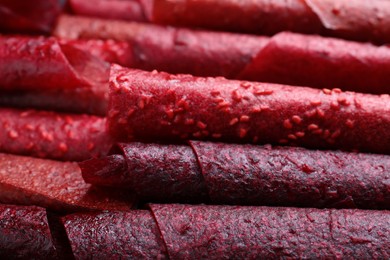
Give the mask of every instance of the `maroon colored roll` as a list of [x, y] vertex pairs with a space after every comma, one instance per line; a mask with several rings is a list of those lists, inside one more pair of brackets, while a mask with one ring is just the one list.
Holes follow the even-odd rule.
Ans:
[[133, 196], [126, 192], [118, 190], [108, 189], [100, 189], [85, 183], [81, 175], [80, 169], [76, 163], [68, 162], [63, 162], [20, 156], [5, 154], [0, 154], [0, 203], [8, 204], [33, 205], [48, 208], [55, 211], [62, 212], [75, 212], [97, 210], [129, 210], [132, 206], [134, 201]]
[[0, 205], [0, 256], [4, 259], [58, 259], [57, 254], [50, 231], [47, 217], [46, 210], [42, 208], [32, 206], [28, 207], [5, 205]]
[[63, 8], [65, 1], [63, 0], [38, 0], [34, 1], [16, 0], [0, 0], [0, 31], [22, 33], [50, 33], [55, 23]]
[[280, 208], [232, 206], [178, 205], [171, 204], [165, 205], [151, 204], [151, 211], [137, 210], [128, 213], [116, 212], [108, 212], [96, 214], [64, 216], [63, 221], [76, 259], [91, 257], [100, 258], [144, 258], [163, 259], [223, 259], [288, 258], [349, 258], [370, 259], [374, 258], [385, 259], [390, 256], [389, 242], [390, 232], [389, 225], [390, 211], [338, 210], [322, 210], [307, 208]]
[[147, 21], [143, 8], [139, 0], [91, 0], [87, 1], [79, 0], [70, 0], [69, 2], [72, 12], [78, 15], [83, 15], [87, 16], [100, 17], [110, 19], [118, 19], [134, 21], [145, 22]]
[[197, 0], [181, 0], [177, 1], [163, 0], [148, 1], [151, 7], [145, 9], [148, 13], [148, 19], [154, 22], [179, 26], [201, 27], [211, 29], [252, 33], [267, 34], [271, 35], [283, 31], [290, 31], [304, 33], [329, 35], [347, 39], [363, 41], [372, 41], [380, 44], [390, 42], [390, 1], [382, 0], [377, 1], [345, 0], [291, 0], [287, 1], [247, 0], [227, 0], [219, 1]]
[[307, 150], [300, 148], [245, 145], [190, 141], [191, 146], [137, 143], [119, 144], [117, 149], [107, 157], [102, 159], [93, 159], [79, 163], [85, 181], [94, 185], [125, 188], [135, 193], [142, 201], [163, 202], [195, 202], [244, 205], [272, 205], [314, 207], [332, 207], [380, 209], [390, 209], [390, 195], [388, 178], [390, 180], [390, 156], [336, 151], [325, 151]]
[[106, 119], [100, 117], [84, 115], [62, 114], [52, 112], [29, 110], [21, 110], [2, 108], [0, 110], [0, 124], [2, 128], [0, 132], [0, 151], [8, 153], [61, 160], [79, 161], [101, 156], [105, 155], [112, 144], [111, 139], [106, 130]]
[[390, 126], [390, 95], [373, 95], [325, 89], [321, 90], [301, 87], [228, 80], [221, 78], [200, 78], [187, 75], [171, 75], [166, 73], [148, 72], [128, 69], [115, 65], [111, 68], [110, 91], [110, 110], [108, 114], [108, 128], [113, 137], [120, 141], [144, 140], [170, 140], [197, 139], [233, 142], [284, 144], [296, 145], [312, 148], [355, 150], [378, 153], [390, 154], [390, 134], [388, 130]]
[[99, 259], [106, 259], [110, 258], [121, 259], [168, 259], [166, 249], [162, 238], [156, 223], [151, 213], [146, 210], [136, 210], [129, 212], [107, 212], [81, 215], [79, 214], [66, 216], [62, 220], [75, 257], [77, 259], [86, 259], [90, 258]]
[[[56, 109], [64, 111], [91, 113], [102, 115], [106, 114], [108, 89], [107, 87], [109, 68], [109, 64], [88, 53], [81, 50], [70, 44], [60, 43], [54, 38], [4, 37], [0, 37], [0, 88], [4, 94], [12, 97], [7, 105], [32, 106], [48, 109]], [[7, 98], [2, 97], [2, 102], [7, 103]], [[14, 99], [20, 98], [20, 104]]]
[[[147, 70], [157, 69], [171, 73], [187, 73], [198, 76], [222, 76], [234, 79], [239, 79], [323, 88], [339, 88], [343, 90], [376, 94], [386, 94], [390, 93], [388, 82], [390, 81], [390, 48], [323, 37], [295, 34], [287, 32], [281, 33], [271, 38], [235, 34], [195, 31], [184, 29], [142, 24], [89, 19], [85, 18], [64, 16], [60, 20], [55, 32], [57, 36], [68, 38], [101, 38], [128, 41], [132, 55], [127, 62], [119, 61], [120, 65]], [[125, 48], [124, 53], [130, 50]]]

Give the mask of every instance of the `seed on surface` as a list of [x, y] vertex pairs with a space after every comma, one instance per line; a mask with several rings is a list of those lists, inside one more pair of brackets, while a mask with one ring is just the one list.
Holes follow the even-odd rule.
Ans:
[[240, 122], [249, 122], [250, 118], [250, 117], [246, 115], [242, 115], [240, 118]]
[[319, 128], [317, 124], [311, 124], [308, 126], [308, 130], [317, 130]]
[[239, 119], [237, 118], [233, 118], [229, 123], [230, 126], [232, 126], [238, 123], [239, 121]]
[[285, 120], [284, 120], [283, 124], [284, 128], [289, 129], [291, 129], [293, 126], [290, 121], [291, 120], [287, 119]]
[[196, 125], [197, 125], [198, 128], [203, 129], [207, 128], [207, 124], [203, 123], [202, 121], [198, 121]]
[[293, 115], [295, 116], [292, 116], [291, 120], [295, 123], [298, 124], [300, 124], [302, 121], [301, 117], [297, 115]]

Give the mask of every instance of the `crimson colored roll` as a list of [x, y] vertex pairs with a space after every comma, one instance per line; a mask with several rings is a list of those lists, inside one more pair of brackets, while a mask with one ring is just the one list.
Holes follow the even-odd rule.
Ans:
[[158, 23], [180, 26], [197, 27], [220, 30], [265, 34], [273, 34], [283, 31], [290, 31], [304, 33], [329, 35], [347, 39], [363, 41], [371, 41], [380, 44], [390, 42], [390, 2], [385, 0], [372, 1], [350, 0], [290, 0], [286, 1], [250, 0], [225, 0], [221, 1], [195, 0], [181, 0], [177, 1], [163, 0], [144, 1], [150, 6], [144, 10], [148, 11], [149, 20]]
[[78, 15], [91, 16], [96, 17], [100, 17], [108, 19], [118, 19], [134, 21], [146, 22], [147, 20], [142, 6], [139, 0], [91, 0], [87, 1], [79, 0], [70, 0], [69, 2], [72, 12]]
[[94, 185], [124, 188], [134, 192], [142, 201], [163, 202], [195, 202], [244, 205], [273, 205], [311, 207], [337, 207], [378, 209], [390, 209], [390, 194], [387, 181], [390, 177], [390, 156], [336, 151], [328, 151], [308, 150], [300, 148], [245, 145], [190, 141], [191, 146], [183, 145], [146, 144], [136, 142], [118, 145], [118, 149], [105, 158], [86, 161], [79, 163], [85, 181]]
[[315, 259], [322, 258], [350, 258], [369, 259], [374, 258], [385, 259], [390, 256], [389, 242], [390, 232], [389, 227], [390, 215], [389, 211], [344, 210], [301, 208], [281, 208], [230, 206], [182, 205], [168, 204], [164, 205], [151, 204], [151, 211], [137, 210], [128, 213], [116, 212], [108, 212], [96, 214], [65, 216], [63, 221], [76, 259], [89, 257], [104, 258], [113, 257], [117, 258], [190, 259], [246, 259], [265, 258], [269, 259], [290, 257]]
[[108, 129], [115, 139], [121, 141], [144, 140], [172, 140], [195, 139], [247, 143], [288, 144], [312, 148], [354, 150], [377, 153], [390, 154], [390, 95], [372, 95], [326, 89], [321, 90], [302, 87], [228, 80], [221, 78], [202, 78], [189, 75], [173, 75], [165, 73], [149, 72], [129, 69], [114, 65], [111, 70], [110, 87], [110, 106], [108, 116]]
[[0, 132], [0, 152], [8, 153], [61, 160], [80, 161], [94, 157], [98, 157], [106, 154], [111, 145], [111, 139], [106, 130], [106, 122], [105, 118], [85, 115], [63, 114], [52, 112], [29, 110], [21, 110], [2, 108], [0, 110], [0, 124], [2, 128]]
[[32, 205], [48, 208], [55, 211], [62, 212], [74, 212], [98, 210], [129, 210], [132, 206], [134, 200], [130, 194], [122, 191], [106, 189], [100, 189], [85, 183], [82, 178], [80, 169], [76, 163], [68, 162], [63, 162], [6, 154], [0, 154], [0, 203], [7, 204]]
[[34, 1], [16, 0], [0, 0], [0, 31], [18, 33], [50, 33], [55, 23], [63, 8], [65, 1], [63, 0], [38, 0]]
[[[101, 115], [106, 113], [108, 91], [107, 86], [109, 70], [109, 64], [90, 54], [70, 44], [60, 43], [54, 38], [7, 37], [2, 36], [0, 40], [0, 88], [4, 95], [15, 96], [21, 99], [20, 106], [35, 105], [40, 108], [51, 109], [56, 109], [64, 111], [90, 113]], [[8, 105], [19, 104], [11, 100]], [[2, 97], [4, 103], [7, 103], [7, 98]]]
[[[343, 90], [376, 94], [389, 94], [390, 68], [390, 48], [324, 37], [283, 32], [270, 38], [246, 35], [200, 31], [135, 23], [91, 19], [78, 17], [62, 16], [58, 24], [55, 35], [65, 38], [98, 38], [128, 41], [132, 55], [127, 62], [119, 61], [120, 65], [147, 70], [157, 69], [171, 73], [186, 73], [198, 76], [223, 76], [229, 78], [321, 88], [339, 88]], [[130, 50], [125, 48], [123, 52]]]
[[44, 208], [32, 206], [28, 207], [5, 205], [0, 205], [0, 256], [4, 259], [58, 259], [58, 257], [50, 231], [46, 211]]

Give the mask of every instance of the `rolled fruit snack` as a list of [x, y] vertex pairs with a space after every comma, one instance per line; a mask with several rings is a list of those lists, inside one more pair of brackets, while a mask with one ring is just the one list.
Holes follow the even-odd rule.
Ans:
[[105, 155], [108, 151], [112, 144], [112, 140], [106, 130], [106, 119], [101, 117], [85, 115], [63, 114], [54, 112], [30, 110], [21, 110], [6, 108], [0, 108], [0, 125], [3, 129], [0, 132], [0, 152], [9, 153], [44, 158], [48, 158], [66, 161], [80, 161]]
[[220, 204], [253, 205], [271, 205], [305, 207], [331, 207], [381, 209], [390, 209], [390, 192], [389, 188], [390, 170], [390, 156], [384, 155], [330, 151], [308, 150], [300, 148], [214, 143], [210, 142], [190, 141], [190, 145], [130, 143], [120, 144], [105, 158], [93, 159], [79, 163], [85, 181], [98, 186], [115, 187], [134, 192], [139, 199], [148, 202], [196, 202]]
[[53, 239], [51, 235], [47, 217], [46, 210], [43, 208], [32, 206], [21, 206], [1, 205], [0, 203], [0, 256], [4, 259], [58, 259], [57, 251], [54, 245]]
[[107, 85], [109, 73], [109, 64], [71, 44], [59, 43], [55, 38], [34, 37], [14, 37], [0, 36], [0, 89], [2, 93], [0, 103], [7, 106], [29, 107], [70, 112], [89, 113], [100, 115], [106, 115], [108, 89]]
[[271, 38], [247, 35], [201, 31], [144, 24], [93, 19], [78, 17], [62, 16], [54, 33], [57, 37], [75, 39], [88, 39], [92, 38], [111, 39], [128, 42], [129, 48], [123, 48], [123, 52], [132, 53], [127, 62], [119, 61], [122, 66], [142, 69], [150, 71], [155, 69], [173, 73], [187, 73], [199, 76], [222, 76], [233, 79], [238, 79], [277, 83], [320, 88], [338, 88], [358, 92], [381, 94], [390, 93], [388, 82], [390, 81], [390, 48], [384, 46], [380, 47], [373, 45], [317, 36], [304, 35], [285, 32], [280, 33]]
[[278, 0], [274, 1], [262, 0], [226, 0], [222, 1], [192, 0], [171, 1], [167, 0], [145, 0], [145, 10], [150, 21], [177, 26], [207, 28], [213, 30], [220, 30], [273, 35], [282, 31], [289, 31], [303, 33], [325, 35], [360, 41], [370, 41], [381, 44], [390, 42], [390, 1], [332, 0], [294, 0], [284, 1]]
[[287, 258], [360, 258], [386, 258], [390, 257], [389, 240], [390, 234], [389, 225], [390, 211], [343, 210], [302, 208], [287, 208], [196, 205], [198, 206], [167, 204], [163, 205], [151, 204], [151, 211], [137, 210], [125, 213], [121, 212], [109, 212], [89, 214], [77, 214], [66, 216], [62, 219], [74, 254], [76, 259], [89, 257], [104, 258], [113, 257], [117, 258], [200, 259], [222, 259]]
[[50, 33], [65, 4], [65, 0], [37, 0], [33, 1], [17, 0], [0, 0], [0, 32], [25, 33], [36, 33], [34, 34]]
[[202, 78], [189, 75], [173, 75], [165, 73], [149, 72], [127, 69], [114, 64], [111, 69], [110, 84], [110, 100], [108, 118], [108, 127], [111, 134], [116, 140], [123, 142], [137, 140], [173, 141], [195, 139], [242, 143], [278, 144], [298, 146], [317, 149], [337, 149], [390, 154], [390, 118], [390, 95], [373, 95], [350, 92], [343, 92], [339, 89], [315, 89], [272, 84], [229, 80], [222, 78]]
[[115, 189], [100, 189], [85, 183], [81, 175], [80, 169], [76, 163], [72, 162], [64, 162], [21, 156], [6, 154], [0, 154], [0, 203], [6, 204], [33, 205], [47, 208], [54, 211], [63, 213], [98, 210], [121, 210], [125, 211], [130, 209], [134, 203], [134, 199], [128, 192]]

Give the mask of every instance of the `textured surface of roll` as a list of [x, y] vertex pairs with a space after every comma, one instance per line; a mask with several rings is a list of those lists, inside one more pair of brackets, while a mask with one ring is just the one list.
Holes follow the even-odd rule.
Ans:
[[390, 126], [390, 95], [379, 96], [325, 89], [321, 90], [301, 87], [227, 80], [222, 78], [201, 78], [188, 75], [173, 75], [165, 73], [147, 72], [123, 68], [114, 65], [111, 70], [110, 87], [110, 107], [108, 115], [108, 128], [113, 137], [121, 141], [138, 139], [161, 140], [202, 139], [228, 141], [226, 142], [287, 144], [315, 148], [354, 150], [390, 154], [390, 134], [387, 130]]
[[385, 0], [373, 1], [347, 0], [290, 0], [286, 1], [252, 0], [227, 0], [222, 1], [192, 0], [171, 1], [167, 0], [154, 0], [152, 7], [146, 9], [149, 19], [154, 22], [179, 26], [201, 27], [211, 29], [264, 34], [273, 34], [283, 31], [328, 35], [347, 39], [363, 41], [371, 41], [379, 44], [390, 42], [390, 3]]
[[69, 1], [72, 12], [78, 15], [90, 16], [97, 17], [101, 17], [107, 19], [117, 19], [128, 20], [133, 21], [146, 22], [147, 20], [145, 16], [143, 8], [139, 0], [92, 0], [88, 1], [78, 0], [71, 0]]
[[61, 212], [71, 212], [97, 210], [129, 210], [133, 204], [133, 200], [129, 193], [123, 191], [110, 189], [100, 189], [85, 183], [82, 178], [80, 169], [76, 163], [55, 161], [7, 154], [0, 154], [0, 203], [11, 204], [34, 205]]
[[62, 114], [53, 112], [30, 110], [20, 110], [5, 108], [0, 108], [0, 124], [3, 130], [0, 133], [0, 152], [8, 153], [61, 160], [79, 161], [101, 156], [106, 154], [112, 144], [111, 139], [106, 130], [106, 119], [100, 117], [84, 115]]
[[237, 259], [272, 258], [308, 258], [312, 259], [325, 258], [389, 258], [390, 250], [388, 246], [390, 232], [389, 225], [390, 211], [334, 210], [322, 210], [306, 208], [277, 208], [233, 206], [235, 207], [218, 206], [158, 205], [152, 204], [151, 208], [167, 248], [170, 259], [226, 259], [233, 258]]
[[46, 211], [44, 208], [36, 207], [28, 207], [5, 205], [0, 205], [0, 256], [5, 259], [57, 259], [56, 248], [55, 250], [48, 223]]
[[64, 217], [63, 221], [75, 258], [78, 259], [94, 258], [101, 259], [113, 258], [120, 259], [167, 259], [166, 249], [157, 225], [150, 212], [145, 210], [136, 210], [129, 212], [106, 212], [95, 214], [81, 215], [77, 214]]
[[239, 79], [323, 88], [339, 88], [343, 90], [376, 94], [389, 94], [390, 68], [390, 49], [386, 46], [381, 47], [368, 44], [310, 35], [306, 35], [284, 32], [269, 38], [248, 35], [210, 32], [144, 24], [92, 19], [77, 17], [63, 16], [59, 22], [55, 34], [60, 37], [67, 38], [97, 38], [127, 41], [130, 49], [123, 47], [123, 51], [132, 53], [127, 62], [119, 61], [119, 65], [147, 70], [159, 70], [171, 73], [187, 73], [198, 76], [222, 76], [234, 79]]
[[299, 148], [230, 144], [190, 141], [191, 147], [183, 145], [147, 144], [134, 142], [125, 144], [119, 144], [120, 149], [103, 159], [93, 159], [79, 163], [86, 182], [101, 186], [124, 188], [133, 192], [143, 201], [156, 202], [194, 202], [243, 205], [272, 205], [287, 206], [383, 209], [390, 209], [390, 193], [389, 189], [390, 169], [390, 156], [336, 151], [316, 151]]
[[[55, 38], [5, 37], [0, 37], [0, 89], [15, 99], [21, 98], [21, 106], [35, 106], [39, 108], [54, 109], [65, 111], [91, 113], [102, 115], [106, 114], [108, 89], [107, 86], [109, 71], [109, 64], [90, 54], [70, 44], [60, 43]], [[17, 102], [9, 101], [10, 105], [19, 103]], [[3, 97], [5, 104], [9, 100]]]
[[38, 0], [34, 1], [14, 0], [0, 0], [0, 31], [16, 33], [50, 33], [54, 25], [64, 6], [65, 0]]

